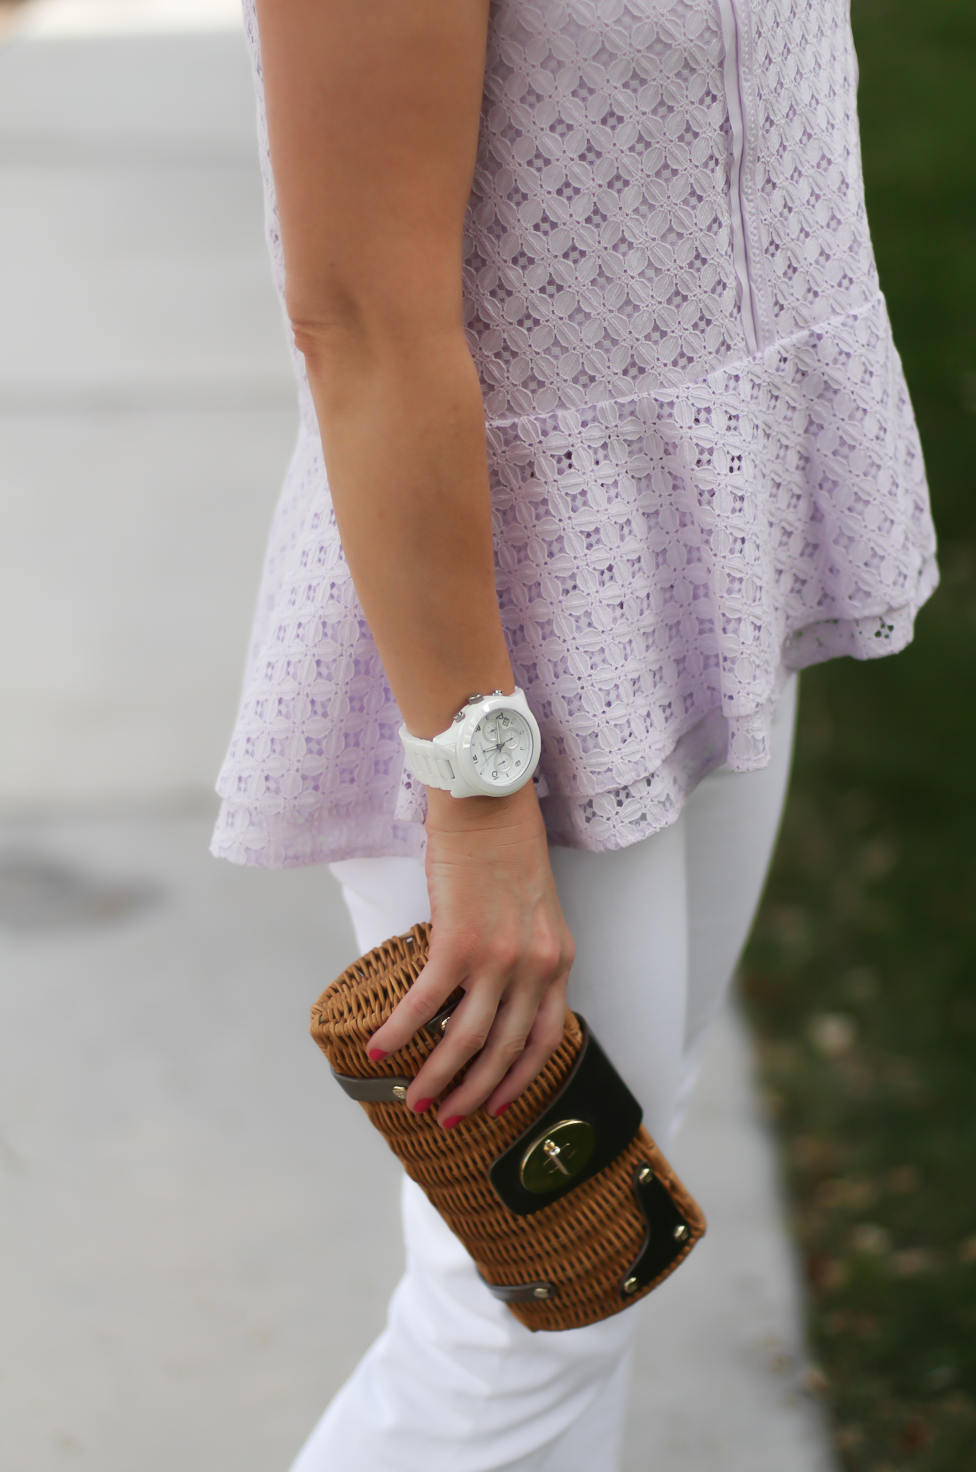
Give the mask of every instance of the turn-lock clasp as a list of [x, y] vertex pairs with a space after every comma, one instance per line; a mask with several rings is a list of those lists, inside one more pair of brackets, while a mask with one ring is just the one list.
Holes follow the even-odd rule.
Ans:
[[520, 1180], [525, 1189], [536, 1194], [546, 1194], [557, 1189], [582, 1171], [590, 1160], [596, 1143], [596, 1132], [592, 1125], [582, 1119], [567, 1119], [558, 1122], [539, 1135], [526, 1150], [520, 1163]]

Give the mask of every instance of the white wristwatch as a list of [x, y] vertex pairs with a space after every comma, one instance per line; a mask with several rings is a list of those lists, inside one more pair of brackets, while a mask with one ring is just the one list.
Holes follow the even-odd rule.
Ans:
[[541, 757], [541, 732], [521, 689], [516, 688], [511, 696], [497, 691], [490, 695], [472, 694], [447, 730], [428, 740], [412, 736], [402, 724], [399, 731], [410, 770], [424, 785], [448, 790], [457, 798], [479, 795], [504, 795], [517, 791], [532, 778]]

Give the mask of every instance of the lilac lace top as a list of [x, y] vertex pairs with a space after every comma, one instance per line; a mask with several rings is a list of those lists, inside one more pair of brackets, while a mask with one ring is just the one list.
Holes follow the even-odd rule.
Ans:
[[[770, 716], [789, 671], [841, 654], [867, 659], [903, 648], [937, 577], [923, 463], [905, 383], [878, 286], [864, 209], [855, 100], [857, 70], [845, 0], [493, 0], [477, 171], [466, 221], [463, 273], [467, 335], [484, 391], [494, 515], [497, 588], [512, 664], [544, 733], [539, 793], [552, 840], [594, 850], [626, 846], [671, 823], [698, 779], [721, 762], [743, 772], [766, 764]], [[213, 852], [239, 862], [282, 867], [360, 855], [412, 855], [423, 849], [424, 796], [404, 769], [394, 702], [340, 548], [304, 364], [295, 354], [302, 426], [272, 528], [239, 715], [217, 788], [223, 799]], [[255, 72], [269, 242], [279, 290], [283, 268], [261, 97], [261, 67], [253, 0], [244, 3]]]

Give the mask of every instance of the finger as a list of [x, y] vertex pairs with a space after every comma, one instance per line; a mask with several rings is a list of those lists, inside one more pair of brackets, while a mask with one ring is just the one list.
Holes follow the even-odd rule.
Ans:
[[461, 962], [446, 951], [440, 951], [430, 957], [417, 979], [386, 1021], [370, 1038], [367, 1050], [370, 1058], [375, 1061], [402, 1048], [426, 1022], [436, 1015], [452, 992], [465, 981], [466, 971]]
[[527, 1081], [533, 1077], [548, 1056], [544, 1051], [549, 1036], [544, 1023], [536, 1028], [540, 1005], [544, 998], [521, 992], [500, 1007], [495, 1022], [481, 1053], [472, 1065], [459, 1085], [439, 1106], [438, 1121], [449, 1128], [458, 1117], [466, 1116], [482, 1105], [516, 1067], [524, 1067], [522, 1061], [531, 1039], [535, 1038], [532, 1049], [533, 1057], [528, 1066]]
[[504, 977], [492, 978], [482, 976], [471, 982], [465, 998], [452, 1014], [447, 1030], [411, 1084], [407, 1098], [408, 1106], [420, 1112], [443, 1090], [462, 1067], [481, 1051], [490, 1035], [504, 988]]
[[[491, 1116], [498, 1117], [530, 1084], [546, 1064], [561, 1042], [565, 1026], [567, 973], [549, 988], [540, 1006], [523, 1052], [485, 1102], [485, 1110]], [[452, 1104], [450, 1099], [444, 1101], [443, 1112]]]

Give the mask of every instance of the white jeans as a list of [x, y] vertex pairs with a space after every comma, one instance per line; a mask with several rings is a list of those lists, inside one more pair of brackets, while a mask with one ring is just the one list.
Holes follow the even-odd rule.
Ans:
[[[402, 1200], [408, 1267], [391, 1300], [388, 1325], [322, 1416], [291, 1472], [613, 1472], [618, 1467], [632, 1333], [641, 1305], [585, 1329], [531, 1334], [483, 1286], [467, 1253], [415, 1185], [405, 1179]], [[772, 762], [762, 771], [737, 775], [720, 768], [698, 785], [675, 825], [627, 849], [597, 854], [557, 847], [550, 853], [561, 904], [577, 946], [568, 995], [643, 1106], [645, 1124], [666, 1150], [694, 1079], [707, 1026], [718, 1008], [752, 923], [778, 828], [789, 772], [796, 694], [792, 678], [774, 720]], [[429, 915], [423, 865], [413, 859], [378, 858], [333, 863], [363, 951]], [[707, 1182], [695, 1186], [707, 1200]]]

